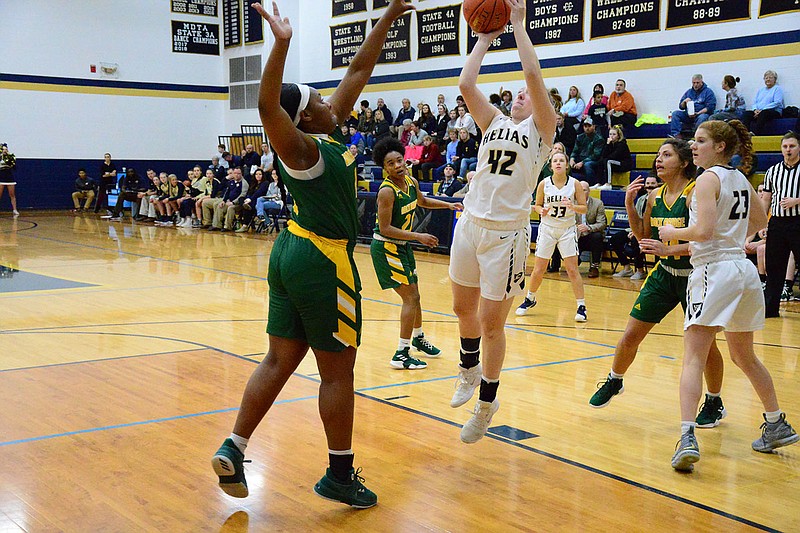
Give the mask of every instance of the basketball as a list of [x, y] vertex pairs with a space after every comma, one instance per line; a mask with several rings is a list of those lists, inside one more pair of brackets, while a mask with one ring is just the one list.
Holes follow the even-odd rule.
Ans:
[[511, 14], [510, 8], [506, 4], [504, 0], [464, 0], [463, 5], [463, 10], [464, 18], [475, 33], [490, 33], [503, 27], [509, 22]]

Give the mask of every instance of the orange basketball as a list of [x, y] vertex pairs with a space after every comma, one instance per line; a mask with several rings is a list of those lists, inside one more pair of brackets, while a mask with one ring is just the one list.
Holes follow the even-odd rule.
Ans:
[[506, 4], [504, 0], [463, 0], [463, 10], [464, 18], [472, 29], [477, 33], [490, 33], [503, 27], [509, 22], [511, 14], [510, 8]]

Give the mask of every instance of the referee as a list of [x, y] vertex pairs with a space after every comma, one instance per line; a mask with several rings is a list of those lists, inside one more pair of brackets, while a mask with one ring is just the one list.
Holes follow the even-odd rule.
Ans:
[[765, 318], [779, 317], [779, 307], [784, 278], [789, 258], [789, 253], [793, 253], [796, 259], [800, 259], [800, 173], [797, 168], [800, 160], [800, 144], [797, 133], [791, 131], [782, 137], [781, 148], [784, 160], [767, 170], [764, 183], [765, 201], [769, 206], [771, 216], [768, 226], [766, 250], [766, 265], [767, 283], [765, 292], [766, 308]]

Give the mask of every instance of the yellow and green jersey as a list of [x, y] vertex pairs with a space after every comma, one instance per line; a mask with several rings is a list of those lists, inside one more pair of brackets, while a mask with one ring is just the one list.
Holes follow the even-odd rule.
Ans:
[[[662, 185], [657, 191], [654, 203], [650, 215], [651, 233], [653, 239], [660, 240], [658, 228], [664, 225], [671, 225], [677, 228], [682, 228], [687, 226], [689, 222], [689, 209], [686, 201], [687, 197], [697, 183], [693, 180], [688, 183], [679, 196], [672, 204], [668, 205], [665, 198], [666, 190], [666, 185]], [[661, 257], [660, 262], [664, 265], [676, 269], [692, 269], [688, 255], [685, 256], [675, 256]], [[669, 241], [667, 245], [685, 244], [688, 241]]]
[[[411, 231], [413, 226], [414, 219], [414, 215], [417, 205], [417, 189], [411, 177], [405, 176], [406, 191], [404, 191], [388, 178], [385, 178], [379, 189], [391, 188], [395, 195], [392, 213], [391, 226], [407, 231]], [[379, 222], [376, 220], [374, 232], [380, 234]]]

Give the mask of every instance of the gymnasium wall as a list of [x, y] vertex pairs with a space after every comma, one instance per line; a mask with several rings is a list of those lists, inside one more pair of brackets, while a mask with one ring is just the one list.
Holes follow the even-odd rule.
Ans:
[[[591, 0], [586, 0], [584, 19], [584, 41], [570, 44], [554, 44], [538, 47], [537, 52], [542, 62], [548, 87], [557, 87], [563, 96], [571, 85], [577, 85], [585, 97], [590, 95], [594, 83], [603, 83], [608, 94], [618, 76], [626, 79], [629, 91], [635, 96], [639, 113], [654, 113], [666, 117], [677, 105], [678, 99], [691, 84], [691, 74], [700, 73], [724, 103], [724, 93], [720, 87], [723, 75], [732, 74], [741, 78], [740, 91], [750, 103], [763, 83], [762, 76], [766, 69], [776, 70], [788, 104], [800, 104], [800, 35], [797, 12], [757, 19], [761, 0], [751, 0], [750, 13], [751, 19], [666, 30], [667, 5], [670, 0], [661, 1], [661, 30], [589, 40]], [[434, 102], [439, 91], [446, 95], [448, 104], [452, 105], [458, 92], [457, 78], [466, 56], [467, 27], [461, 21], [460, 56], [440, 57], [417, 60], [416, 21], [412, 15], [411, 63], [377, 65], [364, 97], [373, 104], [378, 95], [383, 97], [394, 113], [400, 106], [400, 99], [407, 95], [415, 105], [418, 101]], [[292, 43], [302, 51], [299, 79], [331, 90], [344, 73], [344, 69], [331, 70], [329, 26], [378, 17], [385, 9], [371, 10], [372, 0], [367, 1], [368, 11], [330, 18], [330, 1], [300, 0], [301, 12], [299, 43]], [[479, 82], [485, 93], [496, 92], [500, 85], [517, 89], [523, 85], [516, 50], [491, 52], [487, 55]], [[452, 0], [427, 0], [416, 4], [420, 10], [460, 3]], [[325, 17], [317, 15], [322, 4], [328, 9]]]
[[[217, 135], [222, 132], [224, 115], [227, 107], [227, 77], [221, 56], [172, 53], [170, 20], [221, 24], [221, 19], [170, 13], [170, 1], [160, 0], [81, 2], [62, 0], [35, 2], [3, 1], [0, 40], [0, 140], [7, 142], [18, 158], [18, 195], [21, 207], [65, 207], [71, 204], [75, 168], [84, 165], [95, 178], [104, 152], [111, 152], [119, 167], [152, 164], [166, 168], [183, 168], [183, 161], [207, 161], [216, 150]], [[101, 74], [101, 62], [120, 65], [115, 77]], [[91, 73], [89, 64], [96, 64], [98, 72]], [[6, 209], [8, 200], [4, 198], [0, 209]]]

